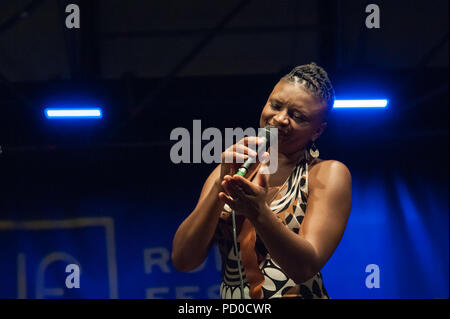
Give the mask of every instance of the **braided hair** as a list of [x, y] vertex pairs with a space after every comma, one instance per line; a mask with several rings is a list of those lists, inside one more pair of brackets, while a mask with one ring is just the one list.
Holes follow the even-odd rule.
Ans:
[[287, 74], [280, 79], [293, 83], [297, 83], [301, 85], [310, 93], [314, 96], [317, 97], [326, 103], [326, 111], [324, 119], [325, 121], [327, 119], [333, 107], [335, 97], [335, 93], [330, 80], [327, 73], [323, 68], [312, 62], [313, 63], [298, 66], [294, 68]]

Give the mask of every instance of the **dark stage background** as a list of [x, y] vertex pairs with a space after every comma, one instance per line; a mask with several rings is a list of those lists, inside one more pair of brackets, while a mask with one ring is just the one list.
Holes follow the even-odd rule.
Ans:
[[[314, 61], [327, 68], [338, 98], [389, 98], [388, 109], [333, 110], [327, 129], [317, 144], [323, 159], [336, 159], [348, 165], [353, 177], [353, 205], [347, 228], [339, 247], [323, 269], [325, 287], [332, 298], [448, 298], [449, 241], [448, 168], [448, 1], [376, 1], [381, 11], [381, 29], [368, 29], [364, 26], [366, 1], [230, 1], [226, 2], [137, 1], [0, 1], [0, 226], [0, 298], [219, 298], [220, 258], [215, 247], [199, 270], [188, 274], [176, 272], [170, 261], [171, 243], [177, 227], [195, 206], [204, 181], [216, 164], [173, 164], [170, 159], [170, 132], [177, 127], [185, 127], [192, 133], [193, 120], [201, 120], [202, 128], [217, 127], [224, 133], [226, 127], [257, 127], [261, 109], [277, 80], [294, 66]], [[45, 106], [101, 106], [105, 116], [99, 120], [50, 121], [42, 114]], [[65, 7], [69, 3], [78, 3], [81, 10], [81, 30], [70, 30], [64, 27]], [[81, 265], [80, 289], [65, 288], [65, 267], [72, 262]], [[380, 271], [380, 288], [366, 288], [366, 265], [377, 264]]]

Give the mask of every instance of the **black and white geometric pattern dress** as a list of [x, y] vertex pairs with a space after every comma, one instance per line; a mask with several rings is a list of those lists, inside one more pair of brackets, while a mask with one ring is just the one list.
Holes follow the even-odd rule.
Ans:
[[[255, 249], [258, 259], [259, 266], [264, 276], [264, 282], [262, 286], [263, 298], [280, 298], [325, 299], [329, 298], [320, 272], [304, 283], [297, 283], [290, 279], [269, 255], [261, 240], [257, 236]], [[308, 195], [308, 162], [304, 157], [297, 165], [270, 205], [271, 210], [280, 218], [282, 223], [292, 231], [298, 234], [306, 211]], [[219, 247], [222, 258], [222, 281], [220, 287], [220, 295], [222, 299], [241, 299], [240, 281], [236, 254], [234, 250], [232, 230], [231, 210], [226, 204], [221, 214], [214, 238]], [[249, 300], [249, 285], [245, 279], [245, 270], [241, 265], [244, 282], [244, 298]], [[236, 215], [237, 232], [239, 233], [239, 226], [243, 220], [242, 216]]]

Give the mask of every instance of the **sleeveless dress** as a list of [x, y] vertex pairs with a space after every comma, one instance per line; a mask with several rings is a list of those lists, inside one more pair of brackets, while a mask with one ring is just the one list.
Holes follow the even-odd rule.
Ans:
[[[270, 256], [262, 241], [256, 235], [256, 241], [254, 249], [256, 253], [258, 266], [264, 276], [262, 287], [262, 299], [275, 298], [327, 299], [329, 297], [324, 285], [321, 273], [319, 272], [306, 282], [297, 283], [290, 279], [287, 275]], [[309, 162], [303, 157], [296, 166], [270, 205], [271, 210], [281, 221], [287, 227], [298, 235], [306, 211], [308, 192], [308, 166]], [[220, 295], [222, 299], [241, 299], [240, 279], [237, 259], [233, 241], [231, 210], [228, 205], [225, 205], [220, 217], [214, 236], [214, 240], [218, 245], [222, 260], [222, 281], [220, 287]], [[241, 268], [244, 281], [244, 299], [250, 299], [250, 286], [246, 279], [245, 270], [241, 262]], [[239, 234], [244, 220], [243, 216], [236, 215], [237, 234]], [[238, 241], [238, 249], [240, 254], [241, 245]]]

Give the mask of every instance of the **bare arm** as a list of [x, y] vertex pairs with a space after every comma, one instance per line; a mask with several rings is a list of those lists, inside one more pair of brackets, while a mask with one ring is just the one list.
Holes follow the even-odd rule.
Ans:
[[[204, 185], [198, 202], [194, 210], [183, 222], [178, 229], [173, 240], [172, 253], [172, 262], [175, 268], [180, 271], [189, 271], [193, 270], [201, 264], [207, 256], [219, 219], [222, 210], [225, 202], [221, 201], [218, 194], [223, 191], [221, 184], [223, 177], [228, 174], [234, 174], [241, 165], [237, 162], [238, 158], [242, 163], [247, 159], [249, 154], [256, 157], [257, 153], [253, 150], [249, 149], [248, 144], [253, 143], [259, 144], [264, 142], [256, 137], [245, 137], [236, 144], [229, 147], [226, 151], [222, 153], [222, 162], [209, 176]], [[227, 163], [226, 158], [232, 159], [231, 163]]]
[[334, 161], [330, 161], [318, 165], [311, 170], [310, 179], [310, 187], [307, 210], [300, 231], [300, 235], [296, 235], [279, 222], [273, 214], [261, 214], [259, 219], [254, 221], [255, 228], [272, 256], [286, 272], [300, 283], [309, 279], [321, 269], [332, 255], [339, 243], [343, 235], [351, 208], [351, 176], [347, 168], [341, 163]]
[[201, 264], [207, 256], [219, 218], [224, 203], [218, 200], [218, 194], [221, 190], [220, 181], [220, 166], [219, 164], [210, 175], [205, 182], [197, 205], [190, 215], [185, 219], [178, 229], [173, 240], [172, 251], [172, 262], [175, 268], [180, 271], [189, 271], [193, 270]]
[[[264, 194], [263, 187], [257, 186], [237, 177], [225, 177], [224, 188], [229, 190], [232, 196], [241, 198], [242, 211], [255, 227], [256, 231], [268, 250], [270, 255], [291, 278], [298, 283], [304, 282], [316, 274], [326, 263], [337, 247], [343, 235], [351, 209], [351, 177], [350, 173], [345, 165], [336, 161], [325, 161], [314, 166], [310, 172], [310, 186], [307, 210], [298, 235], [293, 232], [283, 225], [280, 221], [272, 212], [267, 204], [260, 204]], [[222, 193], [221, 197], [238, 213], [239, 209], [239, 204], [227, 198]], [[233, 188], [233, 184], [241, 187], [241, 190]], [[244, 195], [244, 189], [246, 194], [253, 194], [253, 196]], [[261, 180], [262, 184], [267, 183]]]

